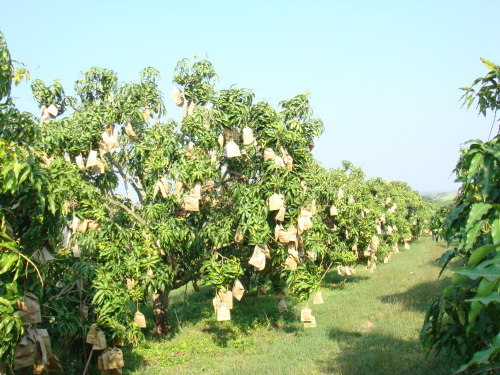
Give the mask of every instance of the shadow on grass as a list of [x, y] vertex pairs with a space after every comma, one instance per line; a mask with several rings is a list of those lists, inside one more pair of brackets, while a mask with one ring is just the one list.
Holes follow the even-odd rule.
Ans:
[[128, 346], [128, 347], [121, 347], [123, 354], [124, 358], [126, 362], [125, 364], [127, 373], [136, 371], [142, 369], [150, 363], [145, 360], [143, 356], [135, 352], [132, 347]]
[[[246, 292], [241, 302], [234, 299], [231, 314], [231, 321], [225, 322], [217, 322], [212, 303], [214, 290], [208, 287], [202, 287], [200, 292], [181, 293], [171, 299], [170, 312], [170, 319], [172, 330], [170, 334], [166, 339], [172, 339], [180, 333], [182, 329], [192, 325], [201, 325], [198, 330], [205, 334], [209, 334], [214, 342], [220, 347], [227, 347], [232, 345], [243, 337], [252, 335], [253, 331], [259, 327], [282, 332], [295, 334], [300, 327], [296, 324], [297, 318], [293, 312], [297, 302], [294, 298], [287, 296], [286, 301], [290, 310], [281, 314], [278, 310], [278, 301], [273, 294], [259, 297], [254, 294]], [[149, 321], [153, 322], [152, 308], [148, 305], [143, 312]], [[148, 327], [146, 337], [148, 341], [159, 340], [152, 336], [152, 327]]]
[[417, 285], [401, 293], [384, 296], [380, 298], [381, 302], [391, 304], [401, 304], [405, 309], [410, 310], [418, 311], [420, 312], [425, 311], [427, 305], [428, 305], [440, 295], [445, 285], [450, 284], [450, 277], [446, 277], [432, 282], [425, 282]]
[[340, 290], [344, 289], [346, 285], [359, 283], [365, 280], [369, 280], [370, 278], [366, 276], [356, 275], [347, 277], [338, 275], [337, 271], [329, 271], [326, 275], [322, 283], [324, 288], [327, 288], [331, 290]]
[[320, 364], [323, 373], [332, 373], [346, 375], [357, 375], [364, 374], [377, 375], [400, 374], [423, 375], [434, 374], [432, 375], [450, 374], [457, 365], [456, 361], [452, 361], [443, 356], [437, 357], [432, 355], [426, 358], [426, 354], [421, 348], [418, 340], [407, 341], [377, 333], [370, 333], [350, 332], [339, 330], [330, 330], [329, 337], [339, 343], [340, 351], [335, 360], [325, 359]]

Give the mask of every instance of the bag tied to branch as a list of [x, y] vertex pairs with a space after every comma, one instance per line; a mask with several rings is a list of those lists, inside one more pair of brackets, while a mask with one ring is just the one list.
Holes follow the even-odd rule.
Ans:
[[319, 292], [314, 293], [313, 298], [313, 304], [323, 304], [324, 302], [323, 298], [322, 293], [321, 291], [317, 291]]
[[249, 127], [244, 127], [242, 131], [243, 135], [243, 144], [245, 145], [249, 145], [253, 143], [255, 139], [254, 138], [253, 129]]
[[264, 162], [265, 161], [270, 160], [274, 160], [276, 156], [272, 148], [266, 148], [263, 153]]
[[227, 142], [225, 150], [225, 153], [228, 158], [240, 157], [241, 155], [241, 153], [238, 145], [232, 140], [228, 141], [230, 142]]
[[189, 194], [184, 196], [183, 201], [185, 211], [199, 212], [199, 200], [196, 196], [195, 194]]
[[233, 307], [233, 298], [232, 293], [231, 291], [227, 291], [225, 292], [219, 291], [218, 294], [219, 298], [221, 301], [223, 303], [227, 305], [229, 309], [232, 309]]
[[38, 298], [33, 294], [29, 292], [25, 292], [23, 301], [18, 304], [19, 311], [23, 325], [28, 324], [34, 324], [42, 322], [41, 315], [40, 306]]
[[127, 123], [124, 128], [125, 131], [127, 135], [130, 139], [135, 140], [138, 138], [134, 130], [133, 129], [132, 125], [129, 123]]
[[284, 205], [284, 196], [280, 194], [275, 193], [273, 194], [272, 194], [268, 201], [269, 207], [269, 211], [276, 211], [281, 209]]
[[144, 314], [143, 315], [140, 311], [136, 311], [134, 317], [134, 323], [140, 328], [146, 328], [146, 320]]
[[237, 279], [234, 284], [232, 291], [232, 293], [233, 297], [237, 299], [239, 302], [242, 299], [245, 289], [242, 283]]
[[258, 245], [256, 245], [253, 252], [252, 256], [249, 261], [249, 264], [254, 266], [257, 270], [261, 271], [265, 268], [266, 260], [266, 254], [264, 249]]
[[92, 350], [103, 350], [107, 348], [107, 344], [104, 332], [96, 326], [98, 325], [96, 324], [92, 324], [88, 332], [86, 339], [86, 343], [91, 344], [93, 345]]
[[278, 304], [278, 309], [280, 313], [282, 313], [288, 310], [286, 302], [284, 297], [282, 298], [280, 298]]

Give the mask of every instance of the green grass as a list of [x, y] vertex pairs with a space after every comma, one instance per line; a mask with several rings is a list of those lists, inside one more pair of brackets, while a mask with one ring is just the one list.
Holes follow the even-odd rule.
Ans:
[[193, 293], [189, 286], [184, 309], [182, 303], [184, 290], [174, 293], [173, 304], [182, 323], [168, 341], [148, 341], [138, 348], [124, 350], [126, 365], [124, 373], [135, 374], [312, 374], [427, 374], [450, 374], [457, 364], [444, 357], [425, 356], [418, 339], [426, 305], [440, 293], [448, 274], [437, 280], [439, 269], [435, 261], [444, 251], [443, 246], [425, 238], [409, 250], [392, 256], [390, 264], [379, 266], [375, 272], [358, 269], [357, 275], [344, 279], [332, 272], [324, 280], [323, 292], [325, 305], [311, 305], [317, 320], [317, 328], [304, 330], [298, 319], [299, 305], [289, 301], [289, 312], [281, 315], [277, 310], [277, 301], [273, 296], [257, 297], [247, 295], [242, 304], [236, 301], [231, 322], [215, 322], [211, 304], [212, 292], [205, 288], [199, 293]]

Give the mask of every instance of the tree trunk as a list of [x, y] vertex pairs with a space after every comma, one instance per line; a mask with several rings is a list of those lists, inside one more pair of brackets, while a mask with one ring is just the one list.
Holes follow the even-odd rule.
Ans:
[[153, 295], [153, 312], [155, 325], [154, 334], [157, 336], [164, 336], [168, 334], [171, 329], [169, 313], [169, 294], [170, 290], [165, 290], [164, 292], [160, 291]]

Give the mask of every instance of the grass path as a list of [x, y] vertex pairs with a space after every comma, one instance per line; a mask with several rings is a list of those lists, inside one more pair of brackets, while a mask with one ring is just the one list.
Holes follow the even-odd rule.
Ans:
[[207, 290], [201, 293], [190, 293], [184, 312], [180, 304], [181, 292], [177, 296], [176, 310], [183, 326], [170, 340], [161, 342], [149, 341], [139, 348], [125, 351], [126, 369], [133, 374], [298, 374], [341, 374], [345, 375], [372, 374], [388, 375], [393, 374], [450, 374], [454, 367], [448, 358], [430, 356], [427, 360], [418, 339], [424, 315], [424, 307], [438, 295], [446, 280], [447, 275], [437, 280], [439, 268], [434, 261], [444, 252], [443, 246], [425, 238], [421, 243], [413, 244], [410, 250], [394, 255], [389, 264], [379, 266], [374, 273], [360, 269], [356, 275], [345, 280], [332, 272], [326, 277], [323, 289], [324, 305], [312, 305], [318, 328], [304, 330], [297, 318], [299, 307], [289, 303], [289, 312], [281, 315], [277, 312], [276, 299], [271, 296], [260, 298], [250, 297], [242, 304], [235, 303], [231, 322], [217, 323], [214, 318], [210, 301], [211, 292]]

